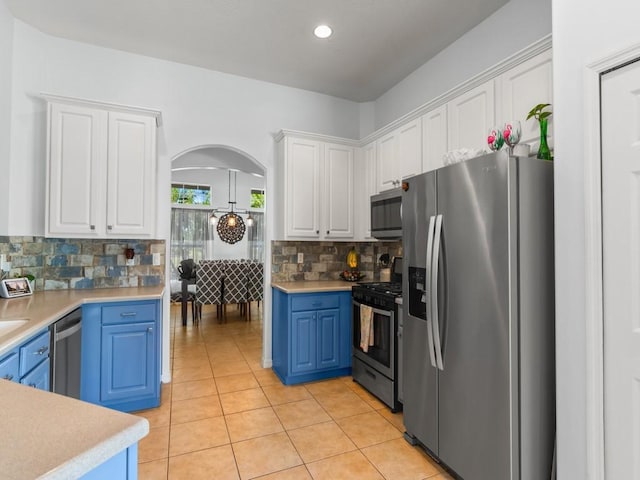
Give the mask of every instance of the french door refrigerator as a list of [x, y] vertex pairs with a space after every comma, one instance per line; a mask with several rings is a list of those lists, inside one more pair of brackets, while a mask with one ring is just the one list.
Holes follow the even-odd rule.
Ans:
[[553, 163], [536, 159], [509, 157], [504, 151], [486, 155], [409, 178], [403, 187], [403, 245], [405, 258], [403, 275], [404, 335], [404, 419], [407, 441], [420, 444], [461, 478], [468, 480], [537, 480], [550, 478], [555, 434], [553, 219]]

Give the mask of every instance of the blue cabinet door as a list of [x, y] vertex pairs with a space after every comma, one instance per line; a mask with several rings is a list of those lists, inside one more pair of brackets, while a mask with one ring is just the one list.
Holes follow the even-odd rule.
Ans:
[[316, 369], [317, 359], [317, 343], [316, 316], [316, 312], [296, 312], [291, 314], [291, 372], [296, 373], [302, 373], [312, 371]]
[[17, 349], [15, 349], [4, 355], [0, 360], [0, 378], [11, 381], [18, 382], [19, 380], [19, 357]]
[[35, 368], [21, 379], [20, 383], [31, 387], [47, 391], [49, 391], [50, 371], [50, 361], [48, 357]]
[[114, 401], [146, 396], [155, 394], [157, 380], [155, 364], [156, 346], [156, 333], [155, 322], [141, 322], [137, 323], [107, 325], [102, 327], [102, 348], [101, 381], [101, 401], [106, 403]]
[[321, 310], [316, 313], [318, 326], [317, 329], [317, 342], [318, 346], [317, 359], [317, 369], [334, 368], [339, 367], [340, 351], [340, 313], [339, 309], [329, 309], [327, 310]]

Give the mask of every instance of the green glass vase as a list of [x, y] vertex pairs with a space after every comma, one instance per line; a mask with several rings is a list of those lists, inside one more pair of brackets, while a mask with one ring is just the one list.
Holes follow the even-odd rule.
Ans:
[[548, 122], [546, 118], [539, 120], [540, 128], [540, 142], [539, 149], [537, 155], [537, 159], [552, 160], [551, 153], [547, 141], [547, 134]]

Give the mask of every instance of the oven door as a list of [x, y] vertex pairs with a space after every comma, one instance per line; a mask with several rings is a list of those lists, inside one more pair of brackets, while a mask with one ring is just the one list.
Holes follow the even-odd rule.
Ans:
[[354, 300], [352, 301], [353, 309], [353, 343], [352, 347], [353, 355], [361, 360], [388, 378], [394, 380], [395, 360], [395, 316], [393, 310], [384, 310], [372, 307], [373, 313], [372, 312], [373, 335], [370, 339], [366, 353], [361, 345], [361, 303]]

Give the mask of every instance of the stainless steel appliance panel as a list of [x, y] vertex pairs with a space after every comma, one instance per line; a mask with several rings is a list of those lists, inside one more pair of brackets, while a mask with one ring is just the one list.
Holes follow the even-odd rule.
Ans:
[[555, 428], [555, 392], [554, 293], [554, 256], [553, 213], [554, 199], [552, 162], [537, 161], [527, 158], [519, 158], [512, 161], [517, 163], [519, 181], [518, 196], [518, 235], [519, 239], [518, 276], [520, 292], [532, 292], [532, 295], [521, 294], [518, 303], [520, 320], [519, 325], [520, 333], [519, 349], [520, 373], [519, 378], [520, 404], [521, 451], [528, 454], [522, 456], [520, 467], [522, 480], [534, 480], [548, 477], [553, 451], [549, 446], [554, 444]]
[[76, 309], [50, 326], [51, 340], [50, 388], [52, 392], [75, 398], [80, 399], [81, 363], [81, 325], [82, 320], [81, 309]]
[[418, 439], [430, 450], [437, 455], [438, 451], [438, 395], [437, 370], [431, 364], [430, 346], [427, 339], [430, 328], [426, 319], [412, 314], [410, 304], [410, 294], [419, 296], [413, 303], [420, 302], [423, 294], [415, 289], [410, 291], [410, 282], [414, 288], [416, 278], [410, 278], [409, 270], [426, 269], [427, 235], [427, 227], [430, 217], [436, 213], [436, 176], [434, 172], [409, 179], [409, 188], [403, 196], [404, 211], [403, 220], [403, 245], [404, 251], [403, 274], [403, 299], [404, 319], [403, 342], [404, 385], [403, 396], [404, 423], [408, 434]]
[[509, 266], [508, 165], [504, 158], [489, 156], [462, 163], [438, 171], [438, 213], [442, 215], [442, 223], [438, 312], [444, 369], [439, 372], [439, 456], [447, 465], [455, 465], [456, 472], [463, 477], [476, 480], [510, 478], [510, 373]]
[[371, 228], [371, 234], [374, 238], [387, 239], [396, 239], [402, 237], [402, 190], [397, 188], [370, 196]]

